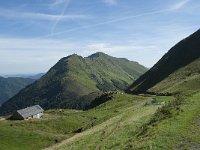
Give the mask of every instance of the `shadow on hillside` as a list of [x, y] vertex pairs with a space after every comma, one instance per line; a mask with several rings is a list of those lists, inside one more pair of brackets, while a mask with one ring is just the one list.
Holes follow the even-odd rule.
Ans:
[[142, 93], [146, 92], [149, 89], [166, 78], [172, 73], [180, 68], [181, 68], [187, 65], [200, 57], [200, 30], [199, 30], [193, 34], [180, 42], [172, 48], [171, 47], [170, 51], [161, 58], [156, 65], [155, 65], [148, 71], [137, 80], [133, 83], [127, 91], [129, 93], [136, 93], [134, 94]]

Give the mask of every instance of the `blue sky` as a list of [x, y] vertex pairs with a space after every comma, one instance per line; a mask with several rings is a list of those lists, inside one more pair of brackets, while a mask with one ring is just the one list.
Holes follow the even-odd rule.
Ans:
[[84, 56], [89, 55], [98, 51], [101, 51], [116, 57], [124, 57], [138, 62], [150, 68], [155, 63], [175, 44], [182, 39], [199, 29], [200, 25], [200, 0], [33, 0], [0, 0], [0, 6], [0, 74], [24, 74], [45, 72], [61, 58], [74, 53]]

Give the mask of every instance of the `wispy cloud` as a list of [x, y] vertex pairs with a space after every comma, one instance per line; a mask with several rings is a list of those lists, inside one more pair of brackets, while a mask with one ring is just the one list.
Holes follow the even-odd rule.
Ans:
[[54, 8], [58, 6], [62, 5], [67, 2], [65, 1], [67, 0], [54, 0], [53, 2], [49, 4], [50, 9], [51, 8]]
[[186, 6], [190, 1], [191, 0], [179, 0], [178, 2], [169, 7], [169, 10], [179, 10]]
[[78, 14], [69, 14], [65, 15], [49, 14], [34, 12], [25, 12], [12, 10], [0, 8], [0, 17], [11, 19], [29, 19], [33, 20], [54, 21], [62, 20], [79, 19], [88, 19], [89, 17], [88, 15]]
[[92, 53], [100, 51], [114, 55], [113, 54], [124, 52], [129, 52], [145, 50], [152, 50], [154, 49], [155, 51], [156, 46], [154, 45], [144, 45], [144, 46], [137, 44], [133, 42], [132, 43], [128, 43], [121, 45], [117, 44], [105, 43], [95, 43], [89, 44], [87, 45], [88, 49], [87, 51], [88, 53]]
[[27, 73], [32, 72], [36, 73], [41, 72], [45, 72], [61, 58], [73, 53], [76, 53], [83, 56], [87, 56], [95, 52], [100, 51], [104, 52], [110, 55], [117, 57], [123, 57], [139, 62], [147, 67], [151, 67], [154, 63], [160, 59], [163, 54], [167, 52], [167, 50], [183, 38], [187, 36], [197, 29], [199, 26], [184, 28], [177, 26], [171, 27], [168, 25], [157, 30], [154, 32], [158, 32], [161, 34], [157, 37], [148, 38], [142, 35], [138, 35], [136, 39], [131, 38], [121, 43], [110, 40], [99, 41], [99, 40], [94, 41], [82, 40], [69, 40], [65, 39], [61, 40], [57, 39], [38, 39], [30, 38], [32, 39], [20, 38], [8, 38], [0, 37], [0, 57], [1, 55], [0, 64], [0, 68], [5, 68], [0, 70], [0, 74], [5, 73]]
[[[41, 37], [44, 38], [49, 37], [53, 37], [59, 35], [70, 32], [73, 32], [84, 29], [89, 29], [95, 27], [111, 24], [117, 22], [119, 22], [131, 19], [140, 17], [147, 16], [169, 12], [176, 10], [178, 10], [182, 8], [188, 3], [192, 0], [182, 0], [177, 3], [176, 3], [169, 7], [162, 9], [158, 10], [154, 10], [147, 12], [139, 14], [133, 15], [127, 15], [127, 16], [115, 19], [112, 19], [107, 21], [101, 22], [94, 24], [90, 25], [82, 26], [75, 28], [64, 30], [65, 31], [55, 32]], [[113, 3], [113, 4], [117, 2], [116, 0], [106, 0], [108, 4], [109, 3]]]
[[[102, 51], [116, 57], [125, 57], [131, 60], [135, 60], [148, 67], [150, 67], [172, 46], [183, 38], [190, 34], [194, 31], [199, 28], [198, 9], [199, 3], [192, 3], [192, 0], [173, 0], [162, 2], [156, 6], [151, 3], [155, 0], [147, 1], [140, 1], [136, 3], [132, 0], [123, 1], [117, 0], [103, 0], [81, 1], [71, 0], [70, 4], [66, 2], [70, 0], [48, 0], [48, 3], [43, 1], [32, 2], [27, 1], [27, 5], [21, 6], [23, 3], [15, 2], [11, 5], [7, 2], [8, 4], [0, 6], [1, 33], [0, 42], [0, 73], [7, 73], [12, 72], [16, 73], [41, 72], [45, 72], [61, 58], [67, 55], [74, 53], [85, 56], [98, 51]], [[180, 10], [186, 13], [178, 13]], [[188, 14], [188, 10], [193, 13]], [[191, 29], [184, 28], [189, 26]], [[5, 38], [7, 37], [14, 37], [12, 38]]]
[[[0, 38], [0, 51], [5, 50], [14, 50], [18, 49], [19, 50], [23, 50], [30, 49], [34, 51], [41, 50], [51, 50], [62, 49], [71, 48], [73, 47], [71, 43], [65, 40], [45, 39], [36, 39], [32, 38], [28, 39], [22, 38]], [[13, 44], [10, 44], [11, 43]]]
[[104, 3], [108, 5], [116, 5], [117, 4], [117, 0], [103, 0]]
[[[63, 16], [66, 16], [64, 15], [65, 13], [65, 12], [71, 1], [72, 0], [66, 0], [64, 1], [65, 3], [64, 7], [59, 16], [55, 22], [51, 30], [51, 34], [53, 34], [56, 28]], [[61, 2], [60, 3], [62, 2], [63, 4], [63, 0], [57, 0]], [[58, 3], [59, 3], [59, 2], [58, 1]]]
[[128, 16], [115, 19], [112, 19], [107, 21], [94, 24], [85, 26], [81, 26], [76, 28], [68, 29], [63, 31], [52, 33], [44, 36], [38, 37], [41, 38], [46, 38], [55, 36], [70, 32], [78, 31], [79, 30], [91, 28], [100, 26], [109, 24], [117, 22], [124, 21], [126, 20], [135, 18], [145, 16], [156, 14], [158, 14], [168, 11], [168, 9], [162, 9], [164, 10], [160, 10], [152, 11], [136, 15], [132, 15]]
[[[0, 52], [1, 56], [0, 63], [0, 68], [4, 68], [6, 69], [0, 70], [0, 73], [27, 73], [32, 72], [36, 73], [41, 72], [45, 72], [57, 62], [61, 58], [71, 54], [76, 53], [83, 56], [87, 56], [95, 52], [100, 51], [104, 52], [113, 56], [120, 57], [125, 53], [134, 53], [138, 51], [138, 50], [142, 52], [143, 49], [147, 50], [155, 48], [152, 46], [140, 46], [136, 44], [132, 44], [128, 43], [122, 45], [116, 44], [107, 43], [99, 42], [81, 42], [64, 40], [46, 39], [36, 39], [4, 38], [0, 38]], [[7, 69], [3, 66], [8, 66]]]

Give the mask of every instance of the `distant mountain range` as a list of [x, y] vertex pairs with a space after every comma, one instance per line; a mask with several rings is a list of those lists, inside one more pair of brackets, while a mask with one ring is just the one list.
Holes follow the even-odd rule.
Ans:
[[6, 101], [13, 96], [18, 93], [21, 89], [25, 87], [29, 84], [33, 83], [35, 80], [27, 78], [11, 77], [8, 78], [0, 77], [0, 105], [4, 102]]
[[36, 80], [41, 78], [45, 73], [39, 73], [37, 74], [21, 74], [7, 75], [3, 75], [1, 76], [7, 78], [10, 77], [17, 77], [24, 78], [35, 79]]
[[57, 63], [40, 79], [22, 90], [16, 95], [8, 101], [3, 104], [0, 110], [1, 114], [10, 113], [18, 109], [37, 104], [41, 105], [44, 109], [55, 108], [69, 108], [84, 109], [84, 107], [100, 93], [108, 91], [117, 90], [125, 90], [132, 82], [138, 78], [147, 71], [147, 68], [135, 62], [122, 58], [118, 58], [112, 57], [103, 53], [96, 53], [88, 57], [84, 58], [75, 54], [63, 58]]
[[191, 91], [195, 91], [200, 89], [200, 30], [199, 30], [193, 34], [180, 42], [179, 43], [169, 50], [169, 52], [164, 55], [152, 68], [143, 75], [129, 87], [128, 91], [132, 93], [142, 93], [146, 92], [165, 93], [178, 93], [182, 92], [187, 93]]

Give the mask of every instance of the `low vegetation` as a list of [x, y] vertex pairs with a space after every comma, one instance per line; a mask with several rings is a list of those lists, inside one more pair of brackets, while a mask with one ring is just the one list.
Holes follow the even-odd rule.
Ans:
[[[183, 149], [200, 148], [199, 119], [200, 92], [197, 92], [191, 96], [176, 95], [174, 96], [137, 96], [125, 94], [120, 92], [109, 94], [110, 99], [106, 102], [92, 109], [86, 111], [59, 109], [61, 110], [50, 110], [46, 111], [44, 117], [40, 120], [14, 121], [2, 120], [0, 123], [0, 137], [1, 141], [0, 145], [0, 149], [19, 150], [34, 150], [46, 148], [49, 150], [53, 149], [66, 150], [71, 150], [87, 149], [91, 150], [96, 149], [123, 149], [127, 150], [134, 149]], [[154, 99], [153, 103], [146, 104], [150, 99]]]
[[[124, 114], [128, 111], [136, 111], [138, 114], [139, 107], [143, 107], [143, 104], [146, 98], [138, 96], [134, 96], [121, 93], [117, 93], [112, 96], [112, 99], [105, 103], [93, 109], [87, 111], [69, 110], [59, 109], [61, 110], [52, 110], [46, 111], [44, 117], [40, 120], [18, 121], [7, 121], [9, 120], [0, 121], [0, 137], [1, 141], [0, 145], [0, 149], [5, 150], [5, 149], [14, 150], [18, 149], [22, 150], [35, 149], [39, 149], [50, 146], [54, 144], [58, 143], [63, 140], [71, 137], [82, 132], [86, 132], [86, 131], [99, 125], [105, 122], [114, 117], [126, 115]], [[153, 112], [157, 108], [150, 106]]]
[[142, 127], [139, 131], [140, 134], [131, 142], [133, 147], [136, 149], [153, 149], [157, 150], [161, 149], [165, 150], [172, 149], [200, 149], [200, 128], [199, 123], [200, 115], [200, 108], [199, 110], [200, 102], [199, 100], [200, 96], [200, 92], [190, 97], [179, 97], [179, 98], [158, 110], [152, 118], [145, 124]]
[[60, 145], [50, 148], [51, 149], [65, 150], [69, 150], [90, 149], [88, 150], [99, 149], [103, 150], [112, 149], [123, 149], [128, 150], [135, 149], [152, 149], [157, 150], [164, 149], [162, 150], [175, 149], [200, 149], [200, 129], [199, 121], [200, 117], [200, 112], [199, 108], [200, 104], [199, 97], [200, 99], [200, 93], [197, 93], [192, 96], [188, 97], [188, 96], [177, 95], [174, 97], [159, 97], [158, 100], [167, 103], [163, 106], [153, 105], [142, 105], [145, 103], [135, 106], [125, 108], [122, 113], [113, 117], [99, 125], [67, 140]]

